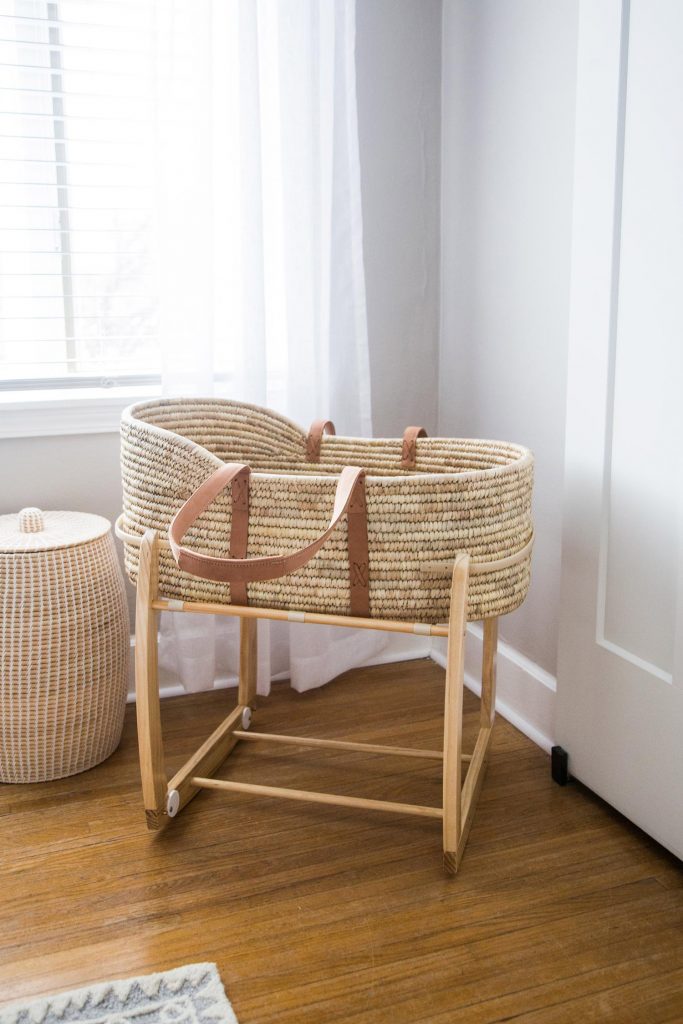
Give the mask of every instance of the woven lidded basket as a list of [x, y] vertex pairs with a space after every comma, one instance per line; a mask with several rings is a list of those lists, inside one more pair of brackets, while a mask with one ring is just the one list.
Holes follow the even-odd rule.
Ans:
[[18, 514], [0, 517], [0, 783], [26, 783], [52, 780], [86, 770], [108, 757], [120, 742], [127, 689], [129, 638], [128, 614], [123, 581], [108, 521], [100, 516], [73, 512], [25, 509]]
[[[529, 585], [532, 534], [531, 507], [533, 459], [528, 449], [504, 442], [442, 438], [398, 439], [366, 439], [336, 436], [308, 435], [288, 419], [263, 408], [227, 400], [171, 399], [140, 403], [124, 411], [121, 425], [124, 508], [121, 521], [127, 573], [136, 581], [140, 538], [150, 527], [165, 537], [172, 519], [197, 488], [224, 463], [244, 463], [251, 467], [246, 557], [292, 554], [317, 538], [329, 524], [338, 477], [346, 465], [365, 468], [370, 616], [438, 623], [449, 616], [450, 578], [442, 573], [430, 575], [426, 562], [452, 560], [457, 551], [468, 550], [473, 560], [467, 618], [473, 620], [505, 614], [522, 603]], [[344, 614], [350, 613], [348, 532], [346, 516], [309, 564], [280, 578], [248, 583], [246, 590], [249, 605]], [[190, 601], [231, 602], [231, 585], [181, 571], [166, 541], [160, 545], [159, 590], [166, 597]], [[225, 559], [230, 553], [232, 504], [229, 486], [200, 514], [184, 539], [194, 551]]]

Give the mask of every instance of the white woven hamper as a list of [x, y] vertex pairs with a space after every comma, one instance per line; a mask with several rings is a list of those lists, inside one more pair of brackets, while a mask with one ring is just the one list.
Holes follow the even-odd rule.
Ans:
[[25, 509], [18, 514], [0, 516], [0, 783], [29, 783], [56, 779], [86, 770], [106, 759], [120, 743], [127, 689], [129, 626], [123, 580], [108, 521], [100, 516], [74, 512]]

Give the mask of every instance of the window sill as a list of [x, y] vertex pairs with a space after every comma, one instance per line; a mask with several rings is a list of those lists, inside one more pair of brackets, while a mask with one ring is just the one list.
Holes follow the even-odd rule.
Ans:
[[159, 396], [161, 390], [148, 384], [134, 387], [58, 389], [32, 392], [26, 391], [0, 392], [0, 438], [15, 438], [102, 433], [118, 433], [121, 411], [134, 402]]

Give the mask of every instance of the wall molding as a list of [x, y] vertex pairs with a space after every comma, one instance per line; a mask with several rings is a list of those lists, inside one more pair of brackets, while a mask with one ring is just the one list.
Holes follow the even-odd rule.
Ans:
[[[496, 710], [504, 718], [545, 751], [549, 753], [554, 741], [556, 680], [553, 676], [504, 641], [498, 640]], [[468, 628], [465, 659], [465, 685], [478, 696], [481, 690], [481, 663], [483, 647], [483, 630], [479, 624], [470, 624]], [[431, 657], [438, 664], [445, 668], [446, 662], [446, 640], [433, 639]]]

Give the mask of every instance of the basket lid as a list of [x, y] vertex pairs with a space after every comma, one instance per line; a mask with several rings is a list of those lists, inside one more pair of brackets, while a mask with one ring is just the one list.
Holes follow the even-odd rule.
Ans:
[[45, 511], [35, 508], [25, 508], [18, 513], [8, 514], [0, 516], [0, 552], [15, 552], [48, 550], [73, 546], [93, 540], [106, 534], [110, 528], [110, 522], [103, 517], [88, 513], [65, 511]]

